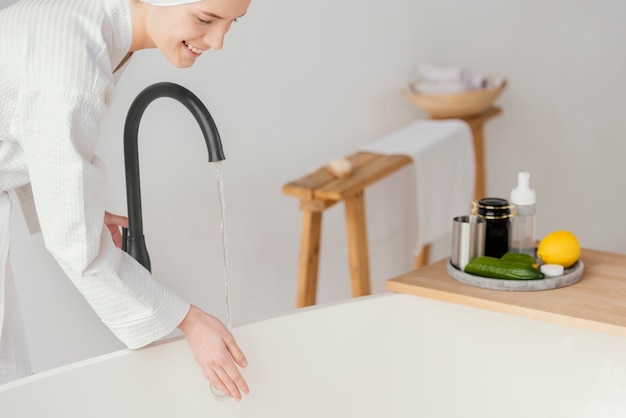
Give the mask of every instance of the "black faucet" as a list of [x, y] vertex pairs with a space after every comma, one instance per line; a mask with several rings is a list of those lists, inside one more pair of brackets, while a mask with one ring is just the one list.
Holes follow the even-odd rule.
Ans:
[[128, 111], [124, 131], [124, 149], [129, 229], [123, 228], [123, 242], [122, 249], [127, 252], [147, 269], [151, 270], [150, 260], [145, 243], [143, 232], [138, 153], [138, 134], [141, 117], [149, 104], [160, 97], [168, 97], [176, 100], [183, 104], [193, 115], [202, 130], [208, 150], [209, 162], [225, 160], [220, 136], [212, 116], [201, 101], [189, 90], [179, 85], [168, 82], [160, 82], [147, 87], [135, 98]]

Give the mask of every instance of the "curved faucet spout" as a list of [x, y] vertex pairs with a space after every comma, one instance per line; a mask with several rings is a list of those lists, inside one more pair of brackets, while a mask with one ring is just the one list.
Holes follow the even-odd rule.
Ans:
[[160, 82], [145, 88], [135, 99], [128, 110], [124, 131], [124, 150], [129, 226], [129, 230], [124, 230], [123, 249], [149, 270], [151, 269], [150, 260], [145, 244], [143, 232], [138, 153], [138, 134], [140, 122], [144, 112], [148, 105], [158, 98], [167, 97], [177, 100], [185, 106], [192, 114], [200, 126], [207, 146], [209, 157], [209, 162], [220, 161], [225, 159], [218, 130], [211, 115], [202, 102], [189, 90], [179, 85], [168, 82]]

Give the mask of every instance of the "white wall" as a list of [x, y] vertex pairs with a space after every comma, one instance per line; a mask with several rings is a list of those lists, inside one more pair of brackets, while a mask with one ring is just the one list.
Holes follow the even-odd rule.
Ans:
[[[334, 157], [346, 155], [423, 115], [404, 99], [400, 89], [415, 76], [415, 65], [424, 62], [462, 66], [477, 72], [504, 74], [511, 83], [499, 101], [505, 112], [486, 126], [487, 187], [489, 195], [507, 197], [519, 170], [529, 170], [538, 195], [538, 237], [554, 229], [571, 229], [586, 247], [625, 253], [626, 227], [620, 216], [626, 199], [621, 191], [626, 172], [623, 112], [626, 107], [626, 55], [624, 51], [626, 4], [617, 0], [563, 0], [543, 1], [451, 0], [324, 0], [291, 2], [272, 0], [255, 0], [241, 22], [234, 25], [223, 51], [207, 53], [192, 69], [175, 70], [155, 51], [138, 53], [118, 85], [118, 92], [103, 127], [99, 155], [106, 161], [109, 172], [110, 211], [125, 213], [122, 135], [125, 114], [133, 98], [147, 85], [159, 81], [175, 81], [193, 90], [210, 109], [220, 129], [227, 158], [223, 165], [226, 196], [229, 270], [234, 323], [242, 323], [294, 309], [300, 224], [297, 200], [281, 194], [281, 185], [306, 173]], [[215, 175], [195, 122], [181, 105], [164, 99], [148, 107], [140, 134], [144, 226], [155, 275], [192, 302], [225, 319], [223, 272]], [[123, 347], [103, 326], [44, 249], [40, 236], [28, 236], [19, 211], [14, 212], [12, 258], [36, 370], [42, 370]], [[342, 205], [325, 212], [318, 301], [325, 302], [350, 297]], [[384, 291], [384, 281], [411, 268], [411, 231], [399, 229], [389, 236], [373, 236], [370, 248], [374, 291]], [[367, 200], [372, 229], [394, 217], [392, 202]], [[444, 244], [437, 255], [446, 256]], [[0, 0], [0, 7], [13, 2]]]

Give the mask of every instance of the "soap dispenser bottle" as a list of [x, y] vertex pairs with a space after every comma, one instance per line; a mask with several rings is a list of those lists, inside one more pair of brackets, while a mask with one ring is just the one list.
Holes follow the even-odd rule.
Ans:
[[536, 256], [535, 243], [535, 224], [536, 202], [536, 195], [534, 190], [530, 188], [529, 181], [530, 176], [528, 172], [518, 172], [518, 186], [512, 190], [510, 198], [510, 203], [514, 205], [516, 213], [512, 220], [509, 251], [515, 253], [525, 253], [534, 257]]

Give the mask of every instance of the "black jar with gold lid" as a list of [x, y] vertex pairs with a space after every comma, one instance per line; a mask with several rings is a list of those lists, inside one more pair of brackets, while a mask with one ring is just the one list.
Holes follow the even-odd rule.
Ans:
[[509, 240], [511, 223], [511, 219], [514, 215], [514, 206], [510, 205], [507, 199], [486, 197], [473, 202], [472, 214], [477, 215], [483, 218], [487, 221], [485, 235], [485, 248], [484, 255], [499, 258], [503, 256], [509, 249]]

